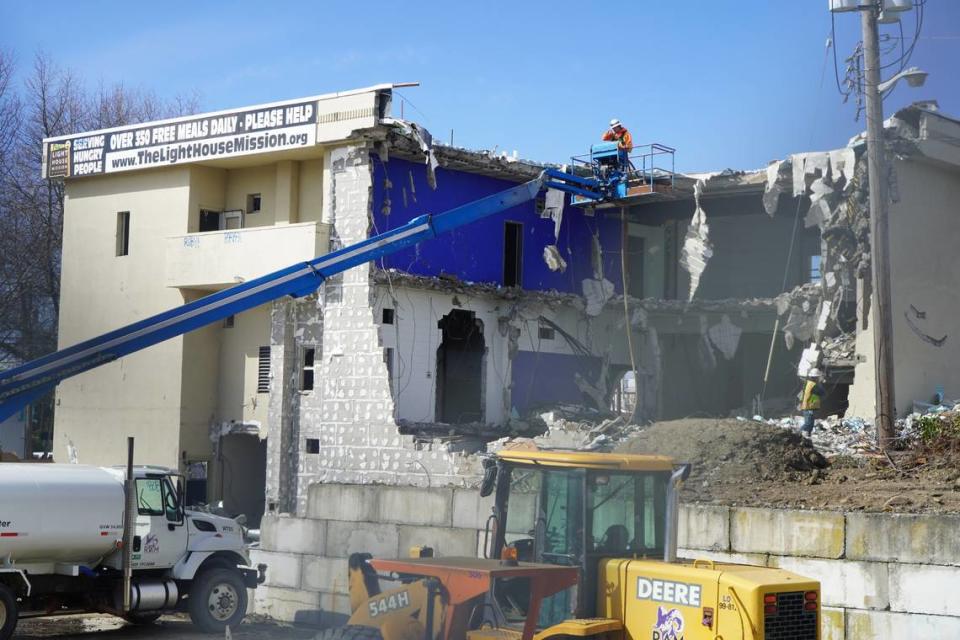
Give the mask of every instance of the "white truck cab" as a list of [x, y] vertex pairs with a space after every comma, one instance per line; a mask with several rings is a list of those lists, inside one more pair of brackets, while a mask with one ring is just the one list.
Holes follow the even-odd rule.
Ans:
[[131, 538], [129, 600], [124, 609], [124, 552], [125, 474], [123, 469], [57, 464], [0, 464], [0, 640], [9, 639], [19, 618], [87, 612], [112, 613], [137, 623], [153, 622], [163, 612], [188, 611], [196, 625], [207, 632], [221, 632], [226, 626], [239, 624], [247, 610], [247, 588], [254, 588], [264, 580], [266, 567], [251, 568], [242, 525], [233, 519], [184, 509], [183, 477], [167, 468], [143, 466], [133, 468], [134, 499]]

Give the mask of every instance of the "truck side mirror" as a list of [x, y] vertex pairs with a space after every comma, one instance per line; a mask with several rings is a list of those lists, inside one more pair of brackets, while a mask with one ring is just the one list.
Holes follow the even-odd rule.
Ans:
[[487, 458], [483, 460], [484, 473], [480, 488], [480, 496], [485, 497], [490, 496], [495, 487], [497, 471], [497, 466], [494, 460]]

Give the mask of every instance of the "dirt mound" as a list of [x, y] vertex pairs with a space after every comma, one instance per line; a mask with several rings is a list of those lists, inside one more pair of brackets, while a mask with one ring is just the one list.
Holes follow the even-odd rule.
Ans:
[[828, 464], [825, 458], [807, 441], [794, 431], [758, 422], [730, 419], [684, 419], [655, 423], [619, 445], [617, 450], [634, 453], [653, 453], [671, 456], [679, 462], [690, 462], [693, 466], [690, 479], [721, 479], [725, 481], [773, 479], [792, 471], [808, 471], [825, 468]]
[[683, 486], [682, 497], [684, 501], [746, 506], [906, 512], [960, 512], [960, 469], [953, 451], [944, 451], [944, 447], [917, 447], [907, 451], [893, 452], [889, 460], [882, 456], [868, 458], [836, 457], [829, 462], [794, 429], [751, 421], [728, 419], [684, 419], [653, 424], [618, 445], [617, 451], [667, 455], [692, 464], [691, 477]]

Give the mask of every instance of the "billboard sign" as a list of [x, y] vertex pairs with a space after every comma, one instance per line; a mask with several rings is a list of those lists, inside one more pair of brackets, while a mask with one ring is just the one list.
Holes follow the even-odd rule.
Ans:
[[299, 102], [279, 103], [230, 112], [222, 112], [123, 127], [44, 140], [43, 178], [66, 178], [107, 174], [131, 170], [213, 160], [252, 154], [306, 147], [316, 143], [318, 116], [318, 102], [313, 99]]

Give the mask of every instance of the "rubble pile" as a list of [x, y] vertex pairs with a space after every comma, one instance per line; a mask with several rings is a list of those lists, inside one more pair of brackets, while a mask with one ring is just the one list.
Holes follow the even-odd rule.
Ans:
[[[810, 438], [811, 442], [821, 453], [829, 458], [836, 456], [871, 457], [882, 455], [877, 446], [876, 432], [872, 423], [858, 417], [842, 418], [835, 414], [824, 419], [816, 421], [815, 428]], [[794, 431], [799, 433], [803, 423], [803, 416], [792, 416], [764, 419], [759, 416], [753, 416], [752, 420]], [[747, 418], [739, 417], [739, 421], [747, 421]]]
[[629, 423], [629, 415], [618, 415], [574, 405], [559, 405], [537, 415], [532, 419], [542, 423], [545, 429], [543, 434], [534, 438], [534, 442], [539, 449], [573, 449], [587, 451], [610, 451], [619, 443], [641, 429], [638, 425]]
[[851, 362], [855, 361], [856, 356], [855, 351], [855, 335], [852, 333], [845, 333], [833, 337], [825, 338], [821, 341], [820, 345], [822, 356], [826, 362], [834, 363]]

